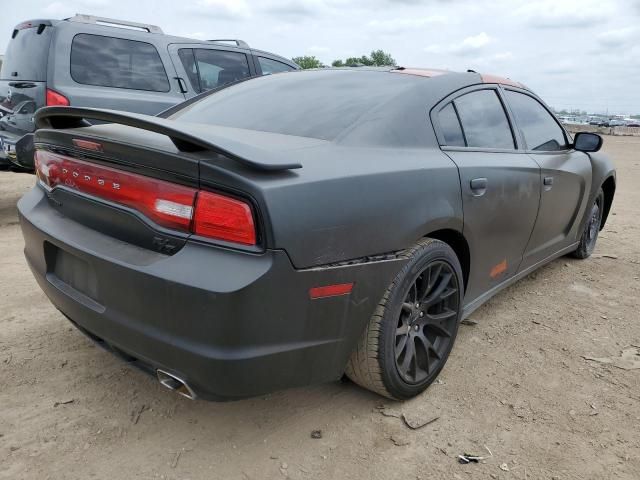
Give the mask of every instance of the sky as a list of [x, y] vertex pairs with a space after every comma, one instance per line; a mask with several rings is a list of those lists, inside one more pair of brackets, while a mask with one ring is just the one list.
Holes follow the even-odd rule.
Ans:
[[14, 26], [23, 20], [39, 18], [63, 19], [79, 12], [158, 25], [167, 33], [201, 39], [218, 38], [240, 38], [257, 48], [289, 57], [312, 54], [328, 65], [335, 59], [366, 54], [377, 48], [392, 54], [398, 65], [409, 67], [427, 67], [498, 74], [524, 83], [556, 109], [577, 109], [614, 114], [640, 114], [640, 0], [496, 0], [489, 2], [473, 0], [103, 0], [24, 0], [4, 9], [0, 19], [0, 53], [4, 52]]

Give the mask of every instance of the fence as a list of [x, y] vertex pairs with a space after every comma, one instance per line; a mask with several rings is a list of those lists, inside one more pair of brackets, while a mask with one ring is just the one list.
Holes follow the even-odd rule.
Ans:
[[570, 133], [587, 132], [597, 133], [603, 135], [628, 136], [640, 136], [640, 127], [626, 127], [622, 126], [612, 127], [600, 127], [592, 125], [569, 124], [564, 126]]

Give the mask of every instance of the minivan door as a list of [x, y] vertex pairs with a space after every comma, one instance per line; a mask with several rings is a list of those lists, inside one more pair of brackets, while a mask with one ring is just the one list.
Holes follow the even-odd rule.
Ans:
[[465, 299], [468, 309], [480, 304], [486, 294], [516, 273], [535, 222], [539, 204], [540, 168], [527, 154], [518, 149], [505, 109], [495, 88], [485, 87], [458, 96], [439, 110], [434, 117], [439, 125], [442, 149], [457, 165], [460, 178], [464, 217], [464, 234], [469, 243], [472, 261]]
[[33, 120], [34, 112], [46, 103], [46, 89], [47, 63], [53, 28], [50, 21], [38, 21], [24, 22], [13, 29], [0, 72], [0, 142], [4, 151], [3, 155], [16, 153], [13, 149], [17, 140], [26, 134], [31, 133], [36, 129]]
[[179, 79], [186, 89], [185, 96], [189, 98], [209, 90], [246, 78], [256, 75], [256, 71], [251, 56], [245, 51], [239, 48], [210, 44], [171, 44], [168, 49]]
[[529, 93], [509, 88], [503, 91], [521, 134], [528, 154], [541, 168], [540, 207], [537, 220], [525, 253], [521, 269], [530, 267], [572, 246], [579, 236], [577, 230], [586, 207], [587, 193], [591, 183], [592, 169], [590, 160], [586, 154], [572, 149], [567, 135], [555, 118], [542, 103]]

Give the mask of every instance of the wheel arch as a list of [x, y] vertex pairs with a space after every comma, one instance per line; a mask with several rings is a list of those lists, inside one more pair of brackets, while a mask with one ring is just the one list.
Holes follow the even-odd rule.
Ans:
[[607, 219], [610, 212], [615, 192], [616, 186], [615, 179], [613, 175], [611, 175], [603, 182], [601, 187], [604, 193], [604, 204], [603, 215], [600, 228], [602, 230], [604, 227]]
[[442, 241], [450, 246], [454, 251], [460, 263], [463, 274], [464, 287], [466, 292], [470, 271], [470, 251], [468, 242], [462, 233], [453, 229], [441, 229], [428, 233], [425, 237], [436, 239]]

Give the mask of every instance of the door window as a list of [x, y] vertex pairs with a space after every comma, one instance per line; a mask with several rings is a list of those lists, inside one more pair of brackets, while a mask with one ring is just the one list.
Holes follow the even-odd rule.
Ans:
[[262, 71], [263, 76], [264, 75], [291, 71], [295, 69], [294, 68], [282, 62], [267, 58], [263, 57], [257, 57]]
[[467, 147], [507, 149], [514, 149], [515, 145], [511, 129], [505, 112], [501, 102], [495, 90], [488, 89], [476, 91], [463, 95], [454, 101], [460, 119]]
[[250, 76], [249, 64], [246, 55], [242, 53], [229, 51], [209, 49], [180, 49], [179, 54], [180, 58], [193, 86], [198, 92], [202, 92], [228, 84]]
[[201, 92], [200, 84], [198, 74], [195, 58], [193, 51], [193, 49], [179, 49], [178, 55], [182, 63], [193, 89], [197, 92]]
[[528, 149], [538, 151], [553, 151], [564, 150], [568, 148], [566, 137], [563, 130], [544, 106], [531, 96], [516, 92], [507, 90], [505, 93], [508, 102], [512, 110], [519, 128], [520, 128], [524, 137]]
[[450, 103], [440, 111], [438, 117], [441, 130], [444, 136], [445, 145], [450, 146], [466, 146], [460, 123], [454, 107], [452, 103]]
[[78, 34], [73, 39], [71, 51], [71, 76], [77, 82], [82, 84], [160, 92], [168, 92], [170, 87], [163, 63], [155, 47], [148, 43], [96, 35], [86, 34]]

